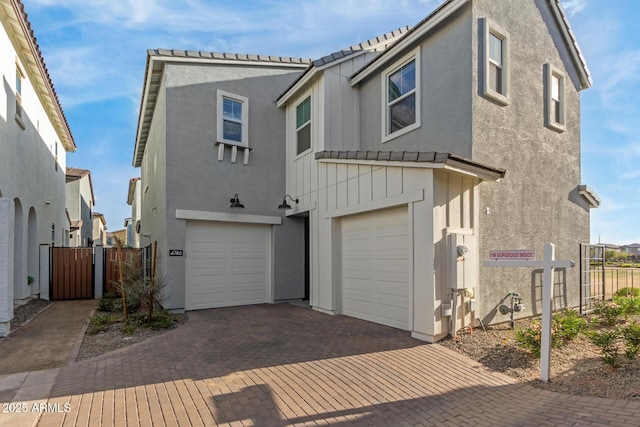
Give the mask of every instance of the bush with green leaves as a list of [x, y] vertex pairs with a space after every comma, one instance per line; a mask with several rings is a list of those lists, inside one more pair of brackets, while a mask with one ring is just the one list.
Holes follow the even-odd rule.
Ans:
[[640, 297], [640, 288], [630, 287], [623, 287], [625, 288], [621, 288], [615, 292], [615, 297]]
[[618, 366], [620, 346], [619, 345], [619, 340], [621, 336], [620, 330], [616, 328], [612, 330], [590, 331], [587, 335], [590, 341], [599, 348], [602, 354], [604, 363], [614, 368]]
[[625, 354], [629, 360], [633, 360], [636, 356], [640, 349], [640, 324], [636, 321], [628, 324], [620, 330], [625, 342]]
[[585, 318], [580, 315], [578, 311], [569, 308], [553, 313], [553, 329], [555, 333], [552, 338], [559, 341], [559, 345], [563, 345], [574, 339], [587, 328], [587, 322]]
[[634, 316], [640, 314], [640, 297], [630, 296], [631, 297], [619, 296], [614, 296], [613, 301], [621, 307], [621, 314], [626, 317]]
[[[587, 328], [587, 322], [576, 310], [570, 309], [565, 309], [554, 313], [552, 317], [551, 338], [551, 346], [555, 348], [563, 346], [575, 338]], [[527, 327], [516, 330], [515, 339], [520, 347], [528, 350], [536, 357], [540, 357], [541, 347], [541, 324], [539, 320], [535, 320]]]
[[114, 319], [111, 314], [97, 314], [92, 317], [89, 323], [87, 330], [87, 334], [91, 335], [95, 335], [99, 333], [107, 331], [112, 323], [113, 323]]
[[608, 326], [612, 326], [617, 324], [619, 317], [623, 314], [623, 310], [620, 305], [613, 301], [599, 301], [594, 305], [593, 314], [597, 316], [599, 321], [603, 325]]

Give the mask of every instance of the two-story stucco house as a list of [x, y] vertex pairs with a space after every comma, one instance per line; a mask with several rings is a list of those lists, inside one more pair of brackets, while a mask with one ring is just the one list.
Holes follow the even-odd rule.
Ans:
[[95, 204], [95, 199], [90, 170], [68, 167], [66, 170], [66, 192], [65, 194], [66, 206], [71, 223], [71, 227], [68, 245], [72, 247], [88, 247], [93, 246], [93, 219], [92, 210]]
[[[509, 320], [496, 309], [512, 291], [521, 294], [527, 314], [540, 313], [541, 271], [483, 268], [481, 262], [493, 249], [534, 249], [542, 256], [544, 242], [554, 242], [557, 258], [574, 259], [589, 236], [589, 210], [599, 199], [580, 181], [580, 125], [579, 92], [591, 85], [589, 72], [558, 0], [448, 0], [412, 28], [403, 28], [312, 62], [276, 95], [275, 104], [258, 102], [278, 88], [273, 77], [264, 75], [261, 88], [238, 73], [228, 72], [239, 57], [194, 53], [150, 52], [133, 163], [142, 167], [143, 227], [150, 234], [159, 233], [165, 274], [171, 275], [168, 307], [189, 309], [274, 301], [308, 294], [313, 309], [332, 314], [340, 313], [408, 330], [416, 337], [431, 342], [465, 326]], [[556, 270], [556, 307], [578, 305], [579, 273], [573, 270]], [[275, 141], [268, 151], [274, 156], [266, 170], [260, 170], [264, 138]], [[271, 209], [270, 200], [280, 195], [283, 218]], [[247, 269], [258, 264], [267, 266], [268, 272]], [[257, 279], [266, 292], [247, 285]], [[254, 69], [270, 69], [254, 58]], [[257, 235], [249, 238], [248, 223], [252, 223]], [[258, 236], [260, 227], [266, 230], [265, 244]], [[225, 82], [205, 76], [224, 76]], [[259, 294], [255, 300], [240, 297]]]
[[76, 146], [21, 1], [16, 0], [0, 0], [0, 73], [2, 77], [0, 94], [0, 335], [4, 335], [8, 330], [13, 314], [14, 299], [20, 301], [41, 292], [38, 274], [38, 245], [45, 243], [63, 245], [70, 226], [65, 211], [65, 181], [66, 153], [75, 151]]

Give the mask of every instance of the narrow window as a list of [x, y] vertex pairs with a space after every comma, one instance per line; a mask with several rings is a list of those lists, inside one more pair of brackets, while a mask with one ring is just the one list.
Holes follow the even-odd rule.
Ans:
[[311, 97], [309, 96], [296, 107], [296, 129], [297, 139], [296, 154], [300, 154], [310, 149], [311, 147]]
[[248, 145], [248, 98], [219, 90], [217, 92], [217, 142], [224, 143], [235, 145]]
[[19, 67], [16, 65], [16, 83], [15, 81], [16, 89], [15, 112], [15, 119], [18, 124], [25, 130], [25, 126], [23, 120], [22, 94], [22, 88], [23, 84], [24, 76]]
[[480, 43], [480, 48], [484, 55], [484, 59], [481, 63], [482, 69], [479, 75], [481, 76], [480, 85], [482, 89], [482, 95], [500, 105], [504, 106], [509, 104], [509, 36], [507, 32], [496, 25], [490, 22], [485, 17], [480, 20], [480, 25], [482, 29]]
[[387, 114], [388, 122], [388, 133], [390, 134], [402, 129], [416, 122], [416, 76], [415, 59], [388, 76]]
[[420, 50], [416, 49], [412, 52], [391, 66], [382, 76], [382, 143], [420, 127]]
[[504, 95], [503, 80], [503, 40], [492, 33], [490, 33], [489, 38], [490, 38], [489, 43], [490, 46], [489, 51], [489, 85], [490, 89]]
[[545, 125], [549, 128], [558, 132], [563, 132], [565, 129], [565, 74], [559, 69], [550, 64], [545, 64]]

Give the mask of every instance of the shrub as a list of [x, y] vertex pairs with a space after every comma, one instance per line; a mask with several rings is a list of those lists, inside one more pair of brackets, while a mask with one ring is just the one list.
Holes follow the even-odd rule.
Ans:
[[603, 357], [603, 361], [608, 365], [614, 368], [618, 366], [619, 350], [619, 346], [618, 342], [621, 334], [618, 328], [610, 331], [593, 331], [587, 335], [588, 337], [593, 344], [600, 348]]
[[559, 342], [558, 346], [565, 344], [577, 337], [582, 332], [587, 328], [587, 321], [575, 310], [571, 309], [564, 309], [553, 314], [553, 322], [555, 333], [552, 337]]
[[636, 315], [640, 314], [640, 297], [631, 296], [629, 297], [619, 296], [614, 297], [614, 302], [621, 307], [621, 314], [627, 317], [629, 316]]
[[612, 326], [616, 324], [618, 320], [619, 316], [623, 314], [622, 307], [618, 304], [612, 301], [600, 301], [594, 305], [593, 313], [598, 317], [601, 324], [608, 326]]
[[635, 358], [637, 354], [640, 349], [640, 323], [636, 322], [632, 322], [621, 329], [621, 333], [624, 338], [625, 344], [626, 345], [625, 354], [627, 358], [631, 360]]
[[614, 296], [619, 297], [640, 297], [640, 288], [635, 288], [625, 287], [618, 290], [617, 290]]
[[115, 298], [104, 296], [106, 297], [101, 298], [98, 303], [97, 310], [103, 312], [111, 312], [116, 311], [116, 302]]

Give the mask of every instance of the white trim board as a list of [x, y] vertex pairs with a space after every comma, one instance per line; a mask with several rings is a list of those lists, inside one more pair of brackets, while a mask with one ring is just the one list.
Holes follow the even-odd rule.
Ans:
[[399, 195], [364, 203], [328, 211], [325, 216], [326, 219], [344, 216], [393, 207], [424, 200], [424, 189], [419, 190]]
[[282, 222], [282, 218], [277, 216], [266, 216], [246, 214], [240, 214], [206, 211], [188, 210], [176, 209], [175, 219], [210, 221], [229, 222], [280, 225]]

